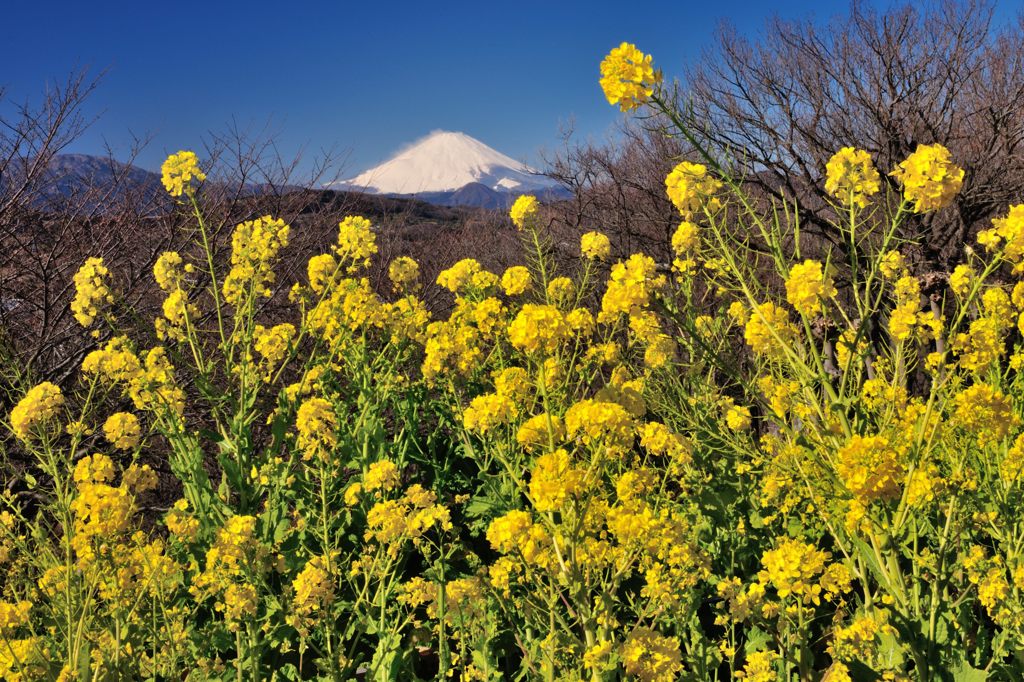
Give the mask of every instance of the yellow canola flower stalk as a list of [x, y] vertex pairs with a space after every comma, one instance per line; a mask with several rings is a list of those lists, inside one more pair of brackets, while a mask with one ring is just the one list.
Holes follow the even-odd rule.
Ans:
[[925, 213], [941, 209], [950, 204], [960, 190], [964, 180], [964, 170], [952, 162], [949, 150], [939, 144], [918, 145], [917, 149], [894, 170], [890, 174], [903, 184], [905, 200], [913, 203], [915, 213]]
[[183, 193], [191, 196], [194, 191], [192, 183], [205, 181], [206, 176], [199, 167], [198, 158], [194, 152], [183, 150], [169, 156], [162, 165], [162, 183], [168, 193], [173, 197], [180, 197]]
[[510, 216], [514, 224], [520, 231], [530, 228], [535, 228], [539, 215], [539, 203], [536, 197], [532, 195], [521, 195], [515, 201], [510, 209]]
[[653, 68], [653, 57], [640, 51], [635, 45], [624, 42], [617, 47], [613, 48], [600, 64], [600, 85], [610, 105], [618, 105], [621, 111], [626, 112], [633, 110], [649, 100], [662, 79], [661, 73]]
[[867, 151], [850, 147], [844, 147], [830, 158], [826, 165], [826, 178], [825, 189], [831, 195], [847, 204], [851, 204], [859, 208], [865, 208], [869, 198], [881, 190], [880, 175], [873, 165], [870, 155]]

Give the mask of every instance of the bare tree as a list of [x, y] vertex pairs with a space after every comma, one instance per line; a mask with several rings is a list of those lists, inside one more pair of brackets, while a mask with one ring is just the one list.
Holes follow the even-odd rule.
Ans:
[[1024, 176], [1024, 111], [1019, 104], [1024, 94], [1024, 26], [1021, 21], [998, 30], [993, 25], [993, 3], [988, 0], [949, 0], [924, 6], [912, 2], [880, 12], [856, 0], [847, 14], [820, 28], [810, 21], [771, 20], [760, 42], [751, 41], [727, 25], [720, 30], [716, 46], [686, 73], [681, 105], [688, 126], [711, 152], [736, 164], [750, 183], [770, 196], [796, 200], [805, 225], [827, 237], [831, 231], [823, 184], [825, 163], [842, 146], [858, 146], [872, 153], [881, 172], [887, 173], [920, 144], [940, 142], [950, 148], [956, 161], [966, 169], [965, 185], [952, 210], [910, 222], [908, 236], [923, 235], [923, 258], [936, 265], [948, 263], [970, 234], [1018, 197]]

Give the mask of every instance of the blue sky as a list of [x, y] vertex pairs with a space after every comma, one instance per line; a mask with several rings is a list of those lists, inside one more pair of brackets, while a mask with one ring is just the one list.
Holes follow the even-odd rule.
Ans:
[[610, 129], [618, 114], [605, 103], [597, 83], [598, 63], [609, 48], [624, 40], [638, 44], [671, 78], [711, 43], [718, 22], [727, 18], [749, 35], [759, 31], [773, 11], [787, 18], [812, 17], [819, 22], [848, 9], [848, 0], [794, 0], [783, 3], [724, 0], [713, 2], [422, 2], [235, 2], [226, 0], [135, 2], [11, 2], [5, 8], [5, 55], [0, 82], [14, 99], [39, 96], [47, 83], [83, 66], [106, 74], [87, 111], [101, 117], [71, 152], [98, 153], [107, 141], [116, 149], [127, 149], [131, 134], [154, 137], [138, 164], [155, 170], [168, 151], [194, 147], [211, 131], [221, 131], [233, 121], [243, 130], [275, 132], [283, 154], [332, 148], [347, 155], [344, 176], [350, 176], [388, 157], [394, 150], [436, 129], [461, 130], [516, 158], [535, 163], [539, 149], [557, 146], [560, 128], [573, 120], [579, 134], [601, 137]]

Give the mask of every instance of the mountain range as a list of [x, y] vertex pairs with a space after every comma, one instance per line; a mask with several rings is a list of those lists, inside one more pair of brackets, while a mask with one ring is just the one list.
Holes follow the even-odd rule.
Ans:
[[[441, 206], [505, 209], [521, 194], [533, 194], [543, 201], [567, 198], [570, 194], [556, 181], [460, 132], [436, 131], [407, 147], [385, 162], [350, 179], [325, 185], [324, 189], [414, 199]], [[104, 202], [128, 192], [141, 192], [146, 199], [160, 201], [163, 197], [159, 174], [105, 157], [76, 154], [61, 154], [51, 159], [44, 181], [34, 202], [42, 208], [79, 195], [88, 202]], [[261, 186], [246, 186], [247, 193], [260, 194]], [[111, 187], [111, 193], [95, 192], [102, 187]]]

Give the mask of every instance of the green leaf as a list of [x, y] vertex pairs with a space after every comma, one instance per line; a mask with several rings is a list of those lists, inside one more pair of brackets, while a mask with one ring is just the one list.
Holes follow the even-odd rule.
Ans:
[[963, 661], [952, 671], [954, 682], [983, 682], [988, 679], [988, 672], [975, 668], [965, 661]]

